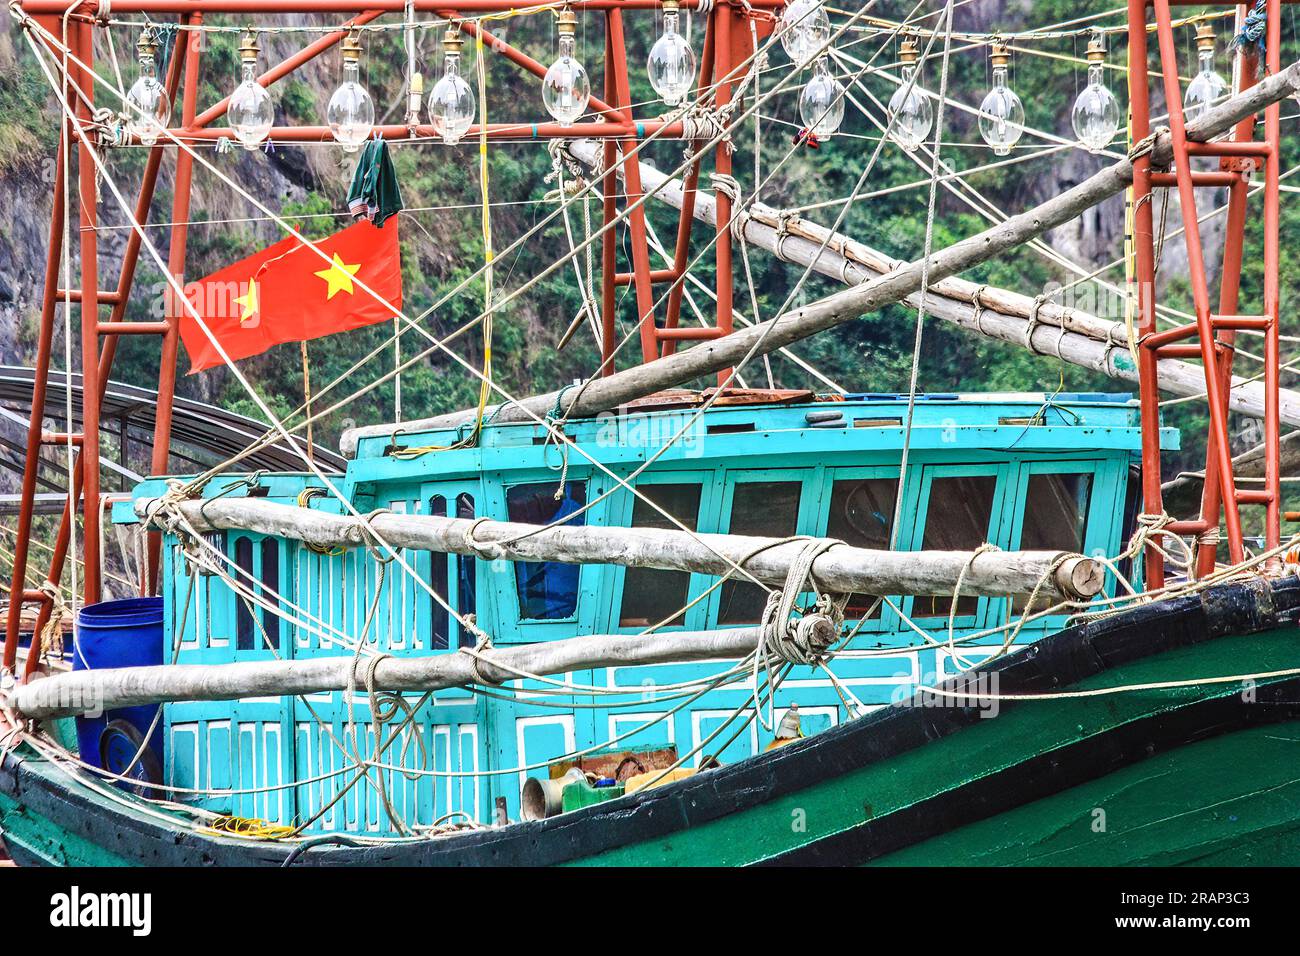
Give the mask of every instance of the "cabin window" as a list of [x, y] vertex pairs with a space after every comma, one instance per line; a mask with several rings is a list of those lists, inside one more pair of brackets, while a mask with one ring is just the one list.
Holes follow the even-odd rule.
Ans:
[[[241, 535], [234, 540], [234, 556], [239, 572], [236, 577], [240, 584], [252, 590], [270, 604], [277, 605], [280, 587], [280, 569], [279, 564], [280, 542], [274, 538], [265, 538], [256, 544], [251, 537]], [[236, 617], [236, 649], [242, 651], [267, 650], [267, 638], [271, 641], [273, 649], [279, 649], [280, 617], [272, 608], [259, 608], [250, 600], [237, 593], [234, 597]], [[255, 614], [260, 614], [262, 628], [258, 628]], [[264, 628], [266, 639], [261, 635]]]
[[[262, 626], [266, 636], [259, 633], [256, 638], [256, 647], [260, 650], [274, 649], [278, 651], [280, 646], [280, 629], [281, 619], [276, 609], [279, 603], [280, 583], [279, 565], [280, 543], [277, 538], [264, 538], [260, 543], [261, 559], [262, 598], [273, 606], [262, 610]], [[266, 647], [269, 640], [271, 647]]]
[[[556, 562], [515, 562], [516, 580], [521, 619], [554, 620], [570, 618], [576, 614], [580, 565]], [[558, 500], [556, 482], [543, 482], [515, 486], [506, 490], [507, 515], [511, 521], [542, 525], [563, 520], [579, 511], [586, 503], [585, 482], [564, 482]], [[566, 524], [572, 526], [585, 524], [585, 513], [577, 515]]]
[[[450, 615], [444, 602], [448, 601], [448, 587], [450, 560], [451, 556], [441, 552], [430, 552], [431, 568], [431, 588], [441, 601], [431, 597], [431, 618], [430, 647], [434, 650], [445, 650], [449, 648], [450, 623]], [[447, 517], [447, 501], [444, 495], [435, 495], [430, 499], [429, 512], [432, 516]]]
[[[993, 475], [935, 477], [931, 483], [922, 550], [974, 551], [988, 540], [997, 480]], [[913, 615], [920, 617], [948, 617], [953, 602], [949, 596], [917, 596], [913, 604]], [[978, 597], [963, 596], [957, 599], [956, 614], [973, 616], [978, 610]]]
[[[1041, 550], [1083, 552], [1093, 477], [1091, 473], [1038, 473], [1030, 475], [1027, 486], [1020, 546], [1021, 550]], [[1013, 600], [1013, 611], [1019, 613], [1027, 608], [1027, 595], [1016, 595]], [[1050, 605], [1050, 600], [1038, 599], [1033, 610], [1039, 610]]]
[[[254, 648], [254, 621], [250, 608], [250, 602], [236, 591], [234, 598], [236, 609], [236, 646], [238, 650], [250, 650]], [[251, 588], [256, 580], [254, 569], [252, 539], [246, 536], [239, 536], [235, 542], [235, 563], [240, 572], [236, 576], [237, 582], [243, 586]]]
[[[729, 534], [770, 537], [786, 537], [796, 534], [802, 484], [797, 481], [785, 482], [744, 482], [734, 485]], [[718, 619], [719, 624], [757, 624], [767, 601], [768, 589], [747, 580], [737, 580], [733, 577], [722, 585]]]
[[[459, 615], [463, 618], [469, 615], [476, 615], [476, 558], [459, 554], [456, 558], [457, 576], [457, 594], [456, 607]], [[463, 519], [472, 519], [476, 517], [474, 497], [467, 493], [460, 493], [456, 499], [456, 517]], [[464, 629], [460, 627], [459, 646], [472, 646], [475, 642], [473, 636]]]
[[[625, 574], [619, 626], [644, 628], [661, 622], [678, 611], [687, 603], [690, 581], [689, 572], [633, 567], [628, 567]], [[640, 484], [636, 491], [652, 501], [687, 528], [696, 531], [701, 495], [701, 485], [697, 483]], [[632, 527], [670, 529], [677, 527], [668, 518], [638, 496], [633, 506]], [[684, 614], [678, 614], [666, 623], [677, 626], [684, 624]]]
[[1031, 475], [1028, 482], [1020, 548], [1024, 550], [1054, 550], [1081, 552], [1084, 545], [1087, 516], [1092, 488], [1092, 475], [1088, 473], [1040, 473]]
[[[476, 613], [476, 563], [472, 556], [454, 556], [444, 553], [430, 552], [431, 588], [443, 601], [430, 598], [431, 610], [430, 649], [435, 650], [447, 650], [451, 645], [453, 633], [459, 633], [458, 646], [473, 646], [473, 638], [453, 622], [448, 606], [453, 606], [460, 617]], [[474, 497], [462, 492], [455, 499], [455, 518], [470, 519], [475, 517]], [[443, 495], [433, 495], [429, 503], [429, 514], [442, 517], [448, 516], [448, 498]], [[450, 585], [454, 579], [454, 591]]]
[[[891, 477], [841, 480], [833, 481], [826, 536], [843, 541], [851, 547], [888, 550], [898, 487], [898, 478]], [[869, 613], [871, 618], [879, 617], [881, 608], [873, 595], [852, 594], [845, 609], [846, 618], [859, 618]]]

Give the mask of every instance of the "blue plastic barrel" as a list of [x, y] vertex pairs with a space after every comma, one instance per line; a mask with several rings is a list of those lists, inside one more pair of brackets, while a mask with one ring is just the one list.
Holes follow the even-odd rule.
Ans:
[[[109, 601], [83, 607], [79, 611], [73, 651], [73, 670], [83, 670], [158, 665], [164, 662], [163, 615], [163, 600], [160, 596]], [[108, 711], [97, 717], [76, 717], [80, 757], [87, 762], [114, 772], [121, 772], [125, 766], [106, 766], [100, 751], [100, 740], [107, 726], [113, 721], [125, 721], [138, 730], [139, 739], [143, 739], [159, 710], [159, 705], [145, 705]], [[162, 727], [160, 722], [149, 742], [157, 767], [162, 767], [163, 748]]]

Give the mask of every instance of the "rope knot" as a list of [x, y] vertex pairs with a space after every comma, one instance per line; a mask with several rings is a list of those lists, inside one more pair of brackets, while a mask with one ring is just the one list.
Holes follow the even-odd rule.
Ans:
[[817, 590], [811, 569], [817, 557], [841, 542], [835, 539], [819, 538], [807, 541], [791, 562], [782, 590], [769, 595], [760, 626], [760, 651], [769, 650], [781, 660], [791, 664], [812, 665], [820, 662], [838, 636], [847, 596], [819, 593], [815, 605], [797, 618], [793, 617], [799, 595], [807, 590]]

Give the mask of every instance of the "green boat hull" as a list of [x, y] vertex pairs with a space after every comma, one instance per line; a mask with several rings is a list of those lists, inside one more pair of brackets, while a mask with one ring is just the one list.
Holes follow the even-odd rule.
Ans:
[[1226, 585], [1199, 596], [1154, 604], [1049, 637], [1027, 650], [947, 683], [948, 689], [1005, 695], [1048, 694], [1050, 699], [998, 701], [995, 717], [988, 699], [966, 706], [923, 706], [919, 698], [753, 758], [676, 783], [546, 820], [441, 838], [362, 845], [342, 837], [308, 846], [231, 838], [196, 829], [184, 817], [119, 797], [21, 749], [9, 755], [0, 774], [0, 832], [18, 862], [84, 865], [280, 865], [596, 865], [600, 866], [879, 865], [1287, 865], [1300, 859], [1300, 677], [1285, 672], [1300, 667], [1300, 630], [1293, 621], [1300, 583], [1292, 579], [1272, 585]]

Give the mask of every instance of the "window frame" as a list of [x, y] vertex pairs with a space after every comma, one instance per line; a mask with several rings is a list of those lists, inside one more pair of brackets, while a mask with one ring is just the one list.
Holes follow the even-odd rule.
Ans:
[[[418, 572], [433, 590], [437, 590], [434, 580], [434, 563], [436, 557], [445, 557], [447, 575], [445, 599], [449, 605], [459, 613], [460, 603], [460, 586], [459, 563], [462, 559], [474, 561], [476, 592], [475, 613], [476, 621], [482, 619], [485, 589], [479, 585], [489, 564], [477, 558], [453, 554], [440, 555], [424, 549], [420, 554]], [[459, 496], [467, 494], [473, 500], [476, 517], [484, 513], [479, 482], [449, 480], [421, 483], [418, 504], [421, 513], [438, 517], [456, 517]], [[422, 602], [430, 611], [421, 619], [419, 636], [424, 646], [419, 650], [427, 654], [443, 654], [457, 651], [462, 645], [461, 626], [452, 613], [448, 612], [447, 648], [433, 647], [433, 615], [436, 602], [431, 595], [424, 593]], [[439, 514], [433, 510], [434, 498], [443, 498], [443, 511]]]
[[[716, 518], [718, 533], [730, 534], [732, 511], [736, 486], [743, 483], [796, 482], [801, 485], [799, 506], [796, 516], [795, 535], [814, 535], [819, 524], [822, 508], [825, 467], [819, 464], [815, 466], [772, 468], [726, 468], [718, 471], [718, 481], [721, 487]], [[723, 624], [718, 623], [723, 587], [717, 587], [702, 604], [707, 604], [706, 621], [709, 628], [727, 628], [751, 626], [743, 623]], [[704, 586], [711, 584], [710, 579]]]
[[[865, 466], [830, 466], [825, 468], [821, 484], [820, 499], [825, 505], [818, 512], [817, 535], [827, 537], [829, 532], [830, 508], [833, 497], [833, 487], [836, 482], [886, 478], [898, 483], [901, 467], [895, 463]], [[874, 620], [869, 620], [862, 624], [859, 633], [901, 632], [904, 628], [895, 610], [882, 601], [881, 614]], [[900, 517], [902, 526], [906, 529], [910, 518], [914, 516], [913, 482], [908, 481], [902, 489], [903, 508]], [[859, 619], [846, 617], [845, 624], [851, 628], [856, 627]], [[901, 608], [902, 595], [888, 595]]]
[[[643, 473], [632, 484], [634, 488], [652, 485], [700, 484], [700, 496], [696, 524], [696, 533], [704, 533], [716, 524], [717, 507], [720, 497], [716, 470], [663, 470]], [[623, 626], [619, 623], [627, 568], [619, 565], [609, 565], [611, 599], [604, 613], [609, 624], [608, 633], [633, 634], [639, 633], [645, 628], [637, 626]], [[705, 629], [708, 622], [708, 608], [715, 594], [689, 608], [681, 625], [666, 625], [658, 630], [663, 632]], [[611, 508], [611, 517], [617, 526], [630, 528], [637, 498], [630, 490], [622, 488]], [[692, 572], [689, 577], [686, 601], [692, 601], [709, 586], [710, 576]]]
[[[1122, 507], [1123, 501], [1106, 500], [1104, 489], [1113, 487], [1117, 479], [1114, 473], [1115, 464], [1112, 460], [1052, 458], [1019, 461], [1014, 484], [1014, 492], [1010, 497], [1010, 512], [1008, 520], [1007, 549], [1019, 549], [1023, 534], [1025, 509], [1028, 503], [1028, 485], [1032, 476], [1048, 474], [1086, 474], [1092, 477], [1081, 552], [1086, 555], [1107, 554], [1117, 534], [1117, 525], [1123, 518], [1117, 509]], [[1029, 625], [1036, 628], [1058, 629], [1064, 625], [1070, 614], [1065, 613], [1041, 618]], [[1004, 597], [995, 599], [992, 611], [996, 620], [1004, 620], [1007, 612], [1008, 600]], [[1113, 577], [1107, 572], [1107, 593], [1113, 588]], [[1103, 518], [1108, 513], [1113, 514], [1115, 519], [1107, 523]]]
[[[522, 617], [513, 562], [486, 562], [479, 559], [477, 567], [479, 621], [496, 622], [496, 630], [484, 627], [499, 645], [511, 645], [571, 637], [576, 633], [604, 633], [593, 629], [608, 606], [610, 586], [606, 576], [609, 566], [596, 564], [580, 564], [576, 616], [563, 619], [526, 619]], [[544, 483], [559, 484], [559, 471], [529, 469], [486, 472], [476, 497], [478, 515], [502, 521], [510, 521], [506, 496], [509, 489], [521, 485]], [[575, 463], [566, 480], [586, 484], [586, 500], [589, 505], [609, 489], [609, 479], [578, 468]], [[585, 512], [586, 525], [606, 524], [612, 498], [603, 498]], [[488, 600], [496, 617], [488, 617]]]
[[[1006, 550], [1009, 539], [1008, 510], [1011, 506], [1008, 500], [1014, 462], [993, 462], [927, 463], [918, 465], [919, 474], [913, 487], [909, 481], [909, 492], [914, 494], [913, 507], [903, 512], [912, 514], [911, 533], [904, 545], [901, 539], [899, 550], [919, 551], [923, 549], [924, 534], [929, 515], [929, 508], [933, 483], [936, 478], [963, 477], [993, 477], [995, 482], [986, 541]], [[974, 614], [957, 614], [953, 621], [954, 632], [981, 630], [993, 624], [993, 602], [1003, 600], [980, 596]], [[914, 613], [916, 595], [905, 596], [900, 610], [921, 627], [948, 627], [948, 614], [921, 617]]]
[[[230, 612], [232, 627], [228, 644], [224, 649], [235, 660], [269, 660], [294, 656], [293, 627], [283, 618], [276, 615], [253, 602], [246, 604], [243, 597], [227, 584], [224, 589]], [[289, 554], [293, 542], [279, 537], [251, 532], [228, 533], [226, 544], [227, 554], [233, 567], [239, 569], [238, 553], [239, 541], [247, 540], [251, 548], [251, 575], [255, 582], [253, 589], [256, 594], [270, 602], [269, 596], [264, 593], [265, 541], [275, 542], [277, 579], [276, 591], [279, 596], [275, 602], [283, 612], [289, 613], [283, 600], [292, 601], [292, 569], [289, 565]], [[241, 610], [246, 607], [252, 619], [252, 648], [239, 647], [239, 626]], [[278, 625], [274, 652], [267, 647], [257, 623], [262, 620], [264, 627], [267, 616], [273, 617]], [[232, 570], [231, 575], [242, 584], [248, 584], [240, 570]]]

